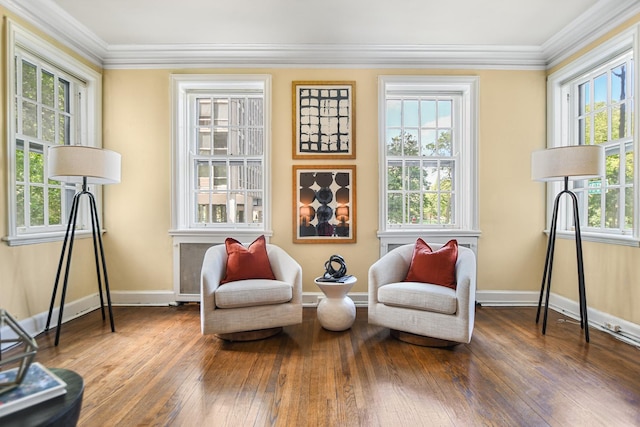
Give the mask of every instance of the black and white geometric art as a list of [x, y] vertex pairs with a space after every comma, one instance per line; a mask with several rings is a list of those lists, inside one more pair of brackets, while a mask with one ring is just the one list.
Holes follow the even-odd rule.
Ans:
[[294, 145], [293, 158], [355, 158], [355, 138], [354, 134], [355, 108], [354, 96], [355, 82], [293, 82], [294, 124], [293, 130], [294, 136]]

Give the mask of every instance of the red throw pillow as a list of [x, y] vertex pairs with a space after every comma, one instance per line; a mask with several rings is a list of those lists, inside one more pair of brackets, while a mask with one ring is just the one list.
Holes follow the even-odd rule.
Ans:
[[267, 279], [276, 280], [271, 268], [266, 248], [266, 243], [264, 235], [259, 237], [246, 248], [239, 242], [232, 238], [227, 238], [225, 241], [227, 256], [226, 273], [224, 278], [219, 284], [223, 284], [234, 281], [250, 279]]
[[456, 289], [457, 284], [456, 280], [455, 267], [458, 251], [457, 240], [451, 240], [435, 252], [422, 239], [418, 238], [416, 242], [409, 270], [404, 281], [409, 282], [417, 282], [434, 284]]

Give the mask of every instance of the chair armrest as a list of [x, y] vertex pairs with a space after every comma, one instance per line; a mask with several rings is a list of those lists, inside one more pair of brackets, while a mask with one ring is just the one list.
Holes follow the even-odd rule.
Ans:
[[403, 248], [398, 248], [383, 256], [370, 267], [368, 273], [368, 281], [369, 301], [370, 305], [378, 302], [377, 297], [377, 289], [386, 284], [399, 282], [404, 280], [408, 271], [411, 259], [411, 255], [407, 256], [404, 252], [407, 251]]
[[277, 280], [292, 284], [293, 288], [293, 294], [292, 303], [296, 304], [302, 302], [302, 269], [298, 262], [280, 247], [269, 244], [267, 246], [267, 250], [272, 271]]
[[226, 268], [226, 261], [227, 257], [225, 244], [213, 246], [206, 251], [203, 261], [201, 273], [201, 310], [211, 311], [216, 309], [215, 304], [215, 299], [214, 294], [225, 274]]
[[476, 288], [476, 264], [475, 255], [472, 250], [465, 248], [459, 248], [458, 259], [456, 263], [456, 281], [457, 279], [456, 295], [461, 312], [466, 315], [472, 316], [474, 312]]

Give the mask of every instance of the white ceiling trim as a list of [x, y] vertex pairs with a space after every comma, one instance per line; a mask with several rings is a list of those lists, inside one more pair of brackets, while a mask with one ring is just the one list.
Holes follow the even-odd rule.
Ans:
[[640, 12], [640, 3], [636, 0], [606, 0], [597, 3], [548, 40], [541, 46], [543, 54], [547, 60], [547, 67], [551, 68], [616, 27]]
[[203, 45], [199, 44], [179, 45], [109, 45], [53, 2], [34, 0], [0, 0], [1, 5], [97, 65], [108, 69], [222, 67], [264, 67], [268, 66], [301, 67], [309, 66], [328, 67], [342, 67], [445, 68], [542, 69], [551, 67], [640, 11], [640, 3], [636, 0], [606, 0], [597, 3], [564, 29], [540, 46], [483, 46], [435, 45]]
[[219, 45], [184, 44], [186, 45], [110, 46], [104, 60], [104, 68], [111, 69], [152, 68], [245, 67], [299, 67], [314, 66], [318, 67], [419, 68], [454, 68], [545, 69], [546, 62], [539, 47], [521, 46], [493, 46], [489, 47], [467, 46], [377, 45], [271, 45], [265, 44]]

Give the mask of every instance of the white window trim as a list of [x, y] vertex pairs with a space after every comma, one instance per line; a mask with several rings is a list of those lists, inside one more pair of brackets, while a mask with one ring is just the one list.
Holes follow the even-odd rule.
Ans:
[[[271, 76], [262, 74], [258, 75], [249, 74], [243, 75], [207, 74], [175, 74], [171, 76], [172, 140], [172, 178], [171, 201], [172, 210], [170, 235], [174, 236], [174, 243], [189, 242], [222, 242], [231, 232], [235, 236], [248, 239], [257, 237], [263, 234], [268, 237], [272, 235], [271, 226], [271, 175], [270, 171], [271, 135]], [[264, 214], [262, 226], [246, 224], [239, 228], [228, 224], [218, 227], [190, 228], [189, 207], [190, 192], [185, 191], [189, 178], [188, 99], [189, 92], [195, 90], [209, 90], [221, 88], [225, 89], [234, 86], [245, 88], [253, 83], [264, 92], [265, 129], [264, 130], [265, 140], [264, 163], [265, 167]]]
[[481, 233], [479, 229], [478, 162], [478, 100], [479, 78], [475, 76], [379, 76], [378, 82], [379, 164], [379, 187], [382, 196], [387, 188], [386, 151], [385, 137], [386, 133], [386, 112], [385, 103], [388, 86], [410, 90], [415, 89], [461, 94], [462, 98], [462, 128], [466, 133], [462, 140], [462, 148], [463, 156], [460, 160], [459, 192], [462, 196], [460, 204], [469, 208], [459, 210], [460, 220], [456, 228], [428, 228], [410, 227], [390, 230], [385, 222], [387, 205], [386, 197], [379, 197], [379, 229], [377, 234], [383, 248], [392, 243], [414, 241], [416, 236], [430, 236], [436, 239], [461, 238], [476, 240]]
[[[10, 19], [6, 19], [5, 45], [6, 49], [6, 84], [5, 91], [7, 98], [6, 111], [7, 131], [6, 129], [8, 166], [7, 170], [8, 194], [7, 204], [8, 208], [8, 235], [1, 238], [10, 246], [14, 246], [59, 241], [65, 237], [65, 230], [38, 233], [18, 234], [16, 222], [16, 207], [14, 203], [16, 189], [14, 177], [16, 169], [15, 154], [15, 89], [16, 85], [15, 76], [15, 55], [17, 46], [43, 59], [86, 83], [86, 93], [84, 93], [87, 105], [87, 114], [82, 125], [82, 137], [85, 146], [102, 147], [102, 78], [101, 74], [17, 24]], [[102, 191], [101, 186], [96, 186], [93, 191], [96, 201], [99, 218], [102, 224]], [[91, 237], [91, 230], [76, 230], [75, 237]]]
[[[637, 123], [640, 123], [640, 109], [637, 104], [639, 94], [638, 61], [640, 57], [639, 26], [637, 25], [597, 47], [549, 76], [547, 82], [547, 148], [560, 147], [564, 141], [569, 141], [569, 133], [568, 124], [565, 120], [567, 106], [565, 101], [566, 93], [562, 90], [564, 85], [588, 71], [626, 51], [633, 49], [634, 66], [633, 97], [635, 101], [634, 110], [634, 122], [636, 126], [633, 137], [634, 165], [634, 226], [632, 235], [626, 235], [601, 232], [588, 232], [582, 231], [581, 236], [584, 241], [640, 247], [640, 187], [639, 150]], [[546, 192], [546, 226], [545, 233], [549, 233], [551, 222], [554, 200], [556, 196], [563, 188], [563, 182], [548, 182]], [[557, 237], [568, 239], [575, 239], [575, 232], [567, 230], [567, 219], [566, 204], [562, 203], [559, 207]]]

